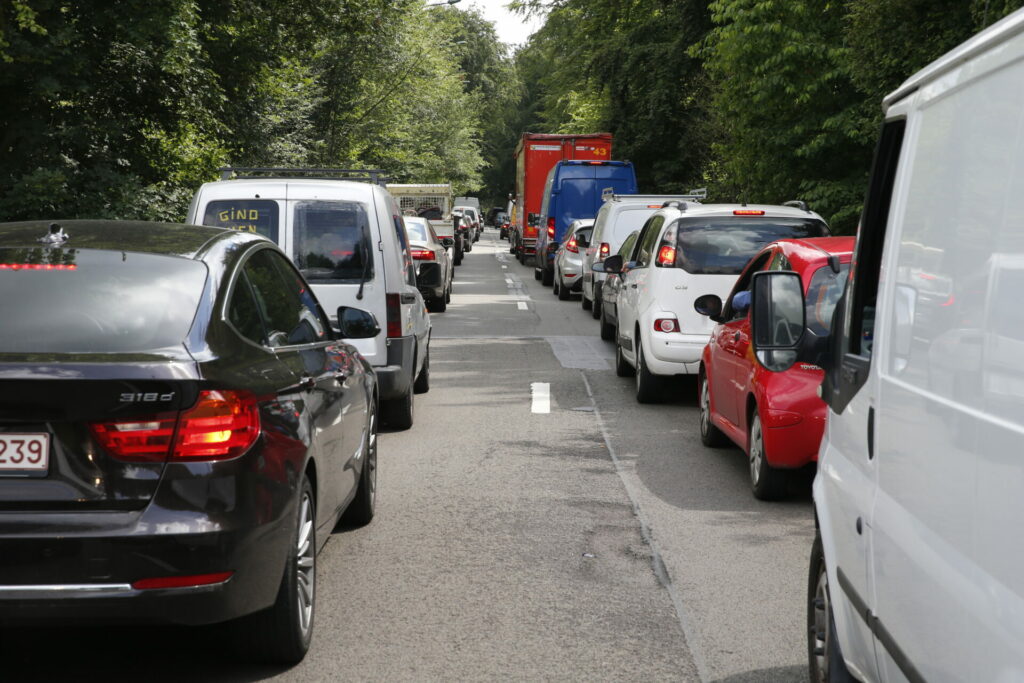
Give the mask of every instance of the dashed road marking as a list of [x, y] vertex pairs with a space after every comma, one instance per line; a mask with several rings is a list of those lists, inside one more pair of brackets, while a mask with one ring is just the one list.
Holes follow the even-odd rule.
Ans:
[[517, 306], [519, 310], [528, 310], [528, 307], [525, 301], [517, 301]]
[[532, 399], [531, 412], [542, 414], [550, 413], [550, 384], [542, 382], [533, 382], [531, 386]]

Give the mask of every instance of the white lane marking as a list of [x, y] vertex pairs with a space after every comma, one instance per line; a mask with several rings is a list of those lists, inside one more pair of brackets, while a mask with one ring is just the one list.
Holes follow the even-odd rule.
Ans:
[[579, 370], [593, 407], [593, 412], [597, 420], [603, 439], [616, 471], [632, 504], [633, 510], [640, 524], [641, 535], [651, 549], [652, 568], [660, 583], [666, 588], [674, 607], [689, 650], [701, 681], [710, 681], [710, 673], [705, 660], [699, 635], [671, 578], [659, 547], [653, 536], [651, 528], [640, 505], [639, 499], [625, 473], [625, 469], [611, 442], [608, 430], [602, 416], [590, 383], [584, 371]]
[[545, 414], [550, 412], [550, 383], [535, 382], [531, 384], [532, 401], [531, 410], [534, 413], [541, 413]]
[[501, 268], [505, 270], [507, 270], [508, 266], [506, 265], [502, 265]]
[[519, 310], [528, 310], [528, 307], [525, 301], [517, 301], [517, 306]]

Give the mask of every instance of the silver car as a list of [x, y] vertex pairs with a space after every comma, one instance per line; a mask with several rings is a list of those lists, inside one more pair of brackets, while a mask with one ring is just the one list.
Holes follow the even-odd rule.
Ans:
[[[444, 312], [451, 297], [453, 273], [453, 264], [447, 250], [454, 245], [454, 237], [438, 238], [433, 228], [425, 218], [405, 216], [404, 221], [409, 241], [410, 255], [417, 264], [417, 273], [418, 287], [430, 312]], [[434, 269], [434, 263], [440, 271], [440, 277], [435, 273], [427, 273], [428, 269]]]
[[553, 293], [557, 295], [560, 300], [568, 300], [572, 292], [580, 292], [582, 287], [583, 260], [581, 250], [585, 250], [589, 246], [594, 224], [594, 219], [578, 219], [571, 222], [565, 238], [560, 245], [555, 256], [553, 286]]

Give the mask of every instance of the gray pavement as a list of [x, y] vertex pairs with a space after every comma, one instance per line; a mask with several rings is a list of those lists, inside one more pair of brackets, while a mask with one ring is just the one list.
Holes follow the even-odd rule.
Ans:
[[[455, 293], [446, 313], [432, 315], [431, 392], [416, 397], [416, 423], [410, 431], [381, 434], [379, 514], [369, 527], [336, 532], [320, 556], [316, 632], [312, 650], [302, 664], [287, 671], [248, 667], [226, 653], [218, 629], [46, 629], [17, 634], [0, 653], [24, 665], [16, 680], [355, 680], [583, 680], [806, 681], [804, 607], [807, 561], [814, 530], [808, 477], [798, 483], [787, 503], [761, 504], [750, 496], [744, 457], [738, 449], [708, 450], [699, 443], [694, 382], [676, 382], [672, 400], [652, 407], [636, 404], [631, 380], [614, 377], [611, 344], [600, 341], [596, 322], [574, 301], [560, 302], [507, 253], [507, 244], [489, 230], [456, 271]], [[545, 406], [540, 382], [549, 386], [549, 412], [532, 412]]]

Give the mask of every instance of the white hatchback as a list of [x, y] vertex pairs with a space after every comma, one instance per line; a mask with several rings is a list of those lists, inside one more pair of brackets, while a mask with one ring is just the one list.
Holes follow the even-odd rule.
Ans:
[[636, 399], [643, 403], [661, 400], [663, 377], [698, 373], [702, 350], [709, 340], [714, 323], [694, 310], [695, 298], [708, 293], [726, 298], [749, 259], [767, 244], [779, 239], [829, 236], [825, 221], [801, 202], [791, 202], [792, 206], [715, 204], [705, 205], [683, 201], [670, 201], [645, 222], [628, 262], [618, 254], [593, 267], [595, 271], [620, 273], [621, 283], [617, 304], [616, 369], [618, 376], [636, 375]]

